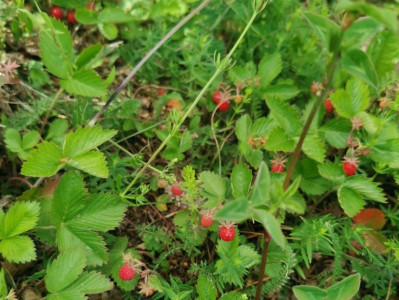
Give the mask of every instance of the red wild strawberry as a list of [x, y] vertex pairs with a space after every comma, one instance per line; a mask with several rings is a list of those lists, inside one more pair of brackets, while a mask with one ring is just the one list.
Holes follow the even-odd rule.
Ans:
[[213, 101], [217, 104], [219, 104], [219, 103], [223, 98], [223, 94], [221, 92], [217, 91], [213, 93], [212, 96]]
[[90, 10], [95, 11], [95, 3], [94, 2], [90, 2], [87, 4], [87, 8]]
[[210, 227], [213, 223], [213, 211], [209, 210], [206, 210], [202, 216], [200, 221], [202, 226], [205, 227]]
[[157, 91], [157, 93], [160, 97], [161, 96], [165, 94], [165, 90], [163, 88], [159, 88]]
[[181, 196], [179, 195], [183, 194], [183, 190], [181, 190], [178, 186], [174, 185], [176, 186], [172, 186], [171, 190], [173, 195], [177, 196]]
[[234, 223], [230, 222], [222, 221], [219, 229], [219, 235], [222, 240], [228, 242], [233, 240], [235, 236], [235, 228]]
[[328, 97], [325, 101], [324, 99], [324, 105], [326, 113], [330, 114], [331, 113], [333, 112], [335, 108], [334, 107], [330, 99]]
[[77, 23], [75, 16], [75, 12], [73, 11], [69, 11], [67, 14], [67, 18], [70, 23], [75, 24]]
[[271, 171], [274, 173], [283, 173], [285, 170], [285, 165], [286, 159], [282, 157], [277, 156], [272, 160], [271, 161]]
[[134, 269], [129, 265], [131, 264], [125, 264], [120, 268], [119, 272], [119, 276], [121, 280], [126, 281], [132, 280], [135, 277], [136, 273]]
[[227, 100], [223, 102], [218, 104], [218, 109], [219, 111], [223, 111], [223, 112], [228, 110], [229, 108], [230, 103], [229, 102], [228, 100]]
[[52, 6], [51, 12], [51, 16], [57, 19], [62, 19], [63, 15], [62, 9], [60, 7], [56, 6], [54, 6], [53, 8]]
[[342, 166], [346, 176], [351, 176], [355, 174], [359, 162], [358, 158], [354, 157], [344, 157], [344, 160]]

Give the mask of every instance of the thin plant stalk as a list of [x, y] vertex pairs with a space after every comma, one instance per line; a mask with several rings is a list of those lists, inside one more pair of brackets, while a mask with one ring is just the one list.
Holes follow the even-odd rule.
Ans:
[[254, 13], [234, 45], [230, 51], [220, 64], [218, 64], [215, 72], [197, 96], [194, 101], [184, 115], [181, 117], [180, 122], [174, 126], [169, 134], [166, 138], [142, 168], [136, 175], [132, 181], [125, 189], [121, 194], [123, 198], [126, 194], [143, 174], [148, 167], [157, 156], [167, 144], [174, 135], [176, 134], [180, 127], [188, 117], [194, 109], [206, 91], [217, 77], [227, 68], [226, 63], [230, 62], [232, 56], [241, 42], [254, 21], [256, 17], [260, 11], [255, 9]]

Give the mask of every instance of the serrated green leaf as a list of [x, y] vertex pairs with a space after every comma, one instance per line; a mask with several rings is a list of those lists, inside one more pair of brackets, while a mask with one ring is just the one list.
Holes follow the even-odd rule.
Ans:
[[33, 241], [29, 237], [25, 236], [13, 236], [0, 241], [0, 252], [3, 257], [9, 262], [22, 263], [28, 262], [36, 259], [36, 255], [35, 248]]
[[239, 148], [241, 151], [242, 147], [247, 148], [243, 152], [245, 158], [252, 167], [257, 168], [258, 168], [263, 159], [263, 152], [260, 150], [254, 150], [247, 144], [241, 143], [239, 144]]
[[110, 7], [103, 9], [100, 14], [98, 21], [101, 23], [108, 23], [117, 24], [124, 23], [132, 21], [134, 21], [134, 17], [133, 16], [129, 14], [125, 14], [123, 10], [115, 7]]
[[107, 178], [109, 173], [105, 156], [102, 152], [98, 151], [91, 151], [79, 155], [66, 161], [66, 166], [71, 166], [87, 173], [94, 176], [103, 178]]
[[269, 136], [266, 141], [265, 148], [269, 151], [277, 151], [290, 152], [294, 149], [295, 145], [295, 141], [286, 135], [284, 129], [280, 127], [275, 127], [271, 132]]
[[207, 277], [203, 275], [199, 275], [197, 282], [196, 287], [197, 290], [199, 295], [198, 300], [216, 300], [217, 292], [216, 287], [215, 289], [215, 284], [210, 281]]
[[361, 112], [357, 114], [356, 115], [355, 117], [361, 120], [362, 126], [367, 132], [371, 134], [375, 134], [379, 128], [380, 126], [380, 122], [377, 117], [374, 116], [366, 112]]
[[53, 293], [61, 291], [75, 281], [83, 271], [83, 270], [86, 265], [86, 258], [84, 252], [80, 249], [75, 248], [68, 251], [61, 253], [53, 263], [47, 268], [47, 272], [45, 278], [46, 287], [49, 292]]
[[386, 198], [383, 192], [382, 188], [379, 187], [379, 183], [374, 182], [369, 178], [365, 177], [361, 175], [351, 176], [346, 179], [343, 185], [352, 189], [367, 199], [382, 203], [386, 203]]
[[100, 97], [105, 95], [107, 91], [105, 82], [103, 81], [95, 71], [91, 70], [86, 70], [82, 69], [72, 75], [72, 77], [67, 79], [62, 79], [59, 84], [68, 92], [72, 94], [77, 95], [88, 97]]
[[376, 71], [375, 67], [373, 63], [366, 53], [358, 49], [351, 49], [343, 54], [341, 61], [341, 68], [348, 72], [350, 74], [365, 81], [375, 89], [378, 89], [378, 85], [379, 85]]
[[75, 281], [65, 289], [62, 291], [71, 291], [86, 294], [92, 294], [101, 293], [107, 291], [111, 289], [113, 285], [111, 281], [101, 273], [94, 271], [89, 272], [83, 272], [76, 281]]
[[296, 134], [301, 127], [301, 124], [297, 113], [294, 108], [287, 103], [277, 99], [271, 98], [266, 100], [266, 105], [270, 108], [271, 114], [274, 118], [280, 125], [285, 131], [287, 135], [291, 136]]
[[291, 84], [278, 84], [276, 85], [267, 87], [266, 89], [262, 90], [262, 91], [264, 98], [272, 97], [281, 100], [287, 100], [291, 99], [297, 95], [300, 92], [297, 87]]
[[266, 88], [280, 73], [282, 69], [282, 61], [281, 56], [278, 52], [273, 54], [267, 54], [263, 57], [258, 66], [258, 75], [260, 78], [260, 87]]
[[346, 142], [349, 136], [352, 126], [351, 122], [349, 120], [342, 118], [335, 118], [330, 120], [320, 128], [320, 131], [324, 133], [326, 141], [332, 146], [339, 149], [342, 148], [346, 148]]
[[0, 297], [1, 297], [5, 298], [8, 294], [7, 287], [5, 280], [4, 273], [4, 269], [2, 268], [0, 268]]
[[220, 298], [218, 299], [221, 300], [240, 300], [244, 299], [244, 295], [240, 293], [236, 292], [230, 292], [226, 294], [225, 294]]
[[235, 133], [239, 141], [246, 142], [247, 142], [247, 136], [248, 136], [251, 124], [251, 120], [249, 116], [250, 115], [245, 114], [238, 119], [236, 123]]
[[370, 54], [374, 63], [377, 72], [380, 77], [384, 77], [390, 74], [394, 70], [395, 62], [399, 57], [399, 48], [396, 46], [399, 44], [399, 40], [398, 35], [392, 32], [388, 31], [384, 31], [379, 33], [377, 37], [373, 41], [368, 49], [371, 49]]
[[46, 300], [87, 300], [87, 298], [85, 295], [78, 292], [70, 291], [60, 291], [62, 292], [58, 292], [55, 294], [49, 294], [46, 296]]
[[394, 161], [399, 160], [399, 151], [396, 150], [399, 149], [399, 139], [389, 139], [387, 140], [379, 141], [378, 143], [370, 147], [371, 151], [370, 158], [377, 162], [379, 162], [389, 164], [393, 162]]
[[78, 69], [90, 69], [97, 66], [99, 57], [98, 57], [101, 52], [104, 46], [97, 44], [88, 47], [83, 50], [76, 59], [76, 60], [75, 64]]
[[247, 219], [248, 219], [250, 215], [249, 212], [249, 206], [248, 199], [243, 198], [245, 199], [240, 199], [232, 201], [227, 202], [223, 207], [216, 212], [215, 217], [217, 219], [227, 221], [232, 221], [238, 223], [242, 222]]
[[284, 248], [286, 244], [286, 241], [281, 229], [280, 225], [276, 218], [269, 212], [263, 209], [255, 209], [253, 213], [253, 217], [260, 222], [263, 226], [268, 232], [270, 236], [278, 246]]
[[252, 172], [246, 165], [240, 164], [234, 166], [231, 176], [231, 183], [233, 194], [235, 198], [243, 198], [247, 196], [249, 191], [250, 186], [252, 181]]
[[268, 167], [266, 163], [262, 161], [259, 167], [257, 175], [251, 192], [250, 200], [253, 206], [255, 207], [263, 205], [269, 202], [270, 200], [270, 176]]
[[75, 131], [67, 134], [64, 149], [64, 155], [69, 158], [73, 158], [79, 155], [94, 149], [105, 142], [113, 137], [117, 133], [115, 130], [111, 130], [107, 129], [105, 130], [98, 126], [91, 127], [79, 128]]
[[118, 196], [113, 195], [109, 194], [97, 194], [91, 196], [89, 200], [86, 203], [84, 207], [75, 218], [68, 222], [68, 225], [84, 229], [100, 231], [106, 231], [111, 230], [117, 227], [122, 220], [126, 209], [126, 204], [121, 201]]
[[61, 138], [65, 135], [64, 134], [68, 128], [68, 122], [64, 119], [57, 119], [51, 123], [49, 127], [48, 133], [46, 137], [46, 140], [51, 140], [59, 138]]
[[225, 196], [226, 188], [225, 183], [222, 177], [212, 172], [205, 171], [200, 173], [199, 178], [203, 183], [202, 187], [203, 187], [205, 196], [212, 201], [213, 200], [218, 202], [216, 203], [222, 203], [225, 198]]
[[84, 187], [84, 183], [82, 175], [76, 172], [68, 172], [63, 176], [58, 185], [54, 193], [52, 210], [51, 219], [54, 225], [58, 227], [63, 223], [67, 222], [75, 218], [77, 214], [81, 211], [84, 206], [84, 202], [88, 197], [87, 192]]
[[37, 223], [39, 218], [40, 206], [38, 202], [22, 202], [18, 201], [8, 211], [5, 215], [3, 219], [2, 230], [0, 238], [5, 238], [15, 236], [27, 231], [33, 228]]
[[343, 170], [341, 165], [335, 164], [329, 161], [326, 162], [318, 165], [318, 170], [321, 176], [331, 181], [336, 182], [342, 182], [345, 178], [345, 174]]
[[22, 142], [22, 147], [24, 150], [28, 150], [32, 148], [38, 144], [40, 140], [40, 134], [36, 131], [30, 131], [23, 135]]
[[4, 140], [6, 144], [7, 149], [12, 152], [14, 153], [18, 153], [23, 151], [22, 146], [22, 140], [20, 135], [17, 130], [16, 130], [12, 128], [7, 128], [4, 134]]
[[40, 37], [40, 47], [42, 60], [49, 72], [58, 77], [64, 79], [69, 77], [72, 73], [73, 47], [72, 48], [73, 43], [72, 38], [68, 29], [62, 22], [43, 14], [42, 15], [47, 25], [42, 27]]
[[305, 139], [303, 145], [302, 149], [305, 154], [310, 158], [318, 162], [323, 162], [325, 158], [326, 152], [326, 150], [323, 142], [319, 137], [319, 136], [312, 134], [308, 134]]
[[257, 137], [266, 136], [269, 132], [275, 125], [271, 119], [269, 118], [262, 117], [255, 120], [252, 125], [249, 132], [249, 135], [253, 137]]
[[61, 163], [62, 155], [61, 149], [53, 142], [49, 142], [45, 141], [43, 143], [38, 145], [37, 149], [32, 150], [28, 159], [24, 163], [21, 170], [22, 175], [38, 177], [49, 177], [57, 173], [57, 171], [64, 165]]
[[364, 208], [365, 202], [362, 196], [353, 189], [348, 187], [342, 186], [338, 191], [338, 200], [341, 206], [344, 211], [349, 217], [353, 217], [354, 216], [362, 209]]
[[105, 243], [101, 237], [97, 233], [87, 230], [78, 228], [63, 224], [57, 231], [57, 244], [60, 251], [65, 251], [69, 249], [74, 249], [79, 248], [84, 249], [87, 255], [87, 264], [91, 266], [101, 265], [107, 261], [107, 254], [106, 250]]
[[317, 164], [314, 160], [307, 158], [298, 161], [294, 173], [294, 179], [298, 175], [302, 176], [302, 179], [300, 185], [301, 190], [310, 195], [320, 195], [331, 189], [331, 183], [324, 178], [320, 176], [320, 175], [317, 169]]
[[78, 22], [85, 25], [93, 25], [98, 23], [98, 18], [99, 14], [97, 12], [90, 10], [86, 8], [80, 8], [82, 9], [77, 9], [75, 13], [75, 17]]

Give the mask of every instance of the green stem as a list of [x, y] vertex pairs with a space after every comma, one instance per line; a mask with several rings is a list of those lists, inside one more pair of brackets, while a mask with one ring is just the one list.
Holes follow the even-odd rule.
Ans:
[[251, 18], [233, 47], [220, 65], [218, 65], [216, 70], [212, 77], [209, 80], [186, 112], [181, 119], [179, 123], [174, 126], [171, 132], [153, 154], [147, 162], [136, 175], [132, 181], [121, 194], [123, 198], [126, 194], [143, 174], [152, 162], [167, 144], [194, 109], [206, 91], [217, 77], [223, 71], [225, 66], [223, 62], [229, 61], [251, 26], [256, 17], [259, 12], [255, 10]]

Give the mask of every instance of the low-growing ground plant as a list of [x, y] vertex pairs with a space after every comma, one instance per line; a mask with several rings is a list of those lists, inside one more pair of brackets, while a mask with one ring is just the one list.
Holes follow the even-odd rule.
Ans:
[[79, 1], [75, 0], [30, 1], [16, 0], [0, 3], [0, 83], [1, 102], [0, 299], [90, 299], [98, 296], [107, 299], [198, 299], [202, 300], [269, 299], [396, 299], [399, 284], [398, 199], [399, 169], [399, 101], [398, 90], [399, 34], [399, 5], [394, 2], [266, 0]]

